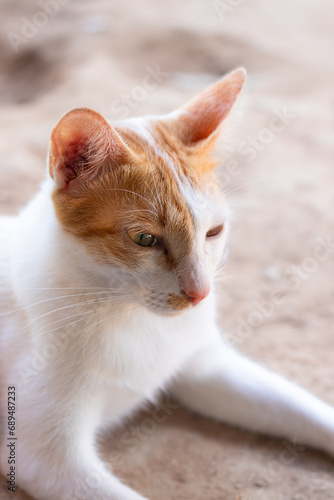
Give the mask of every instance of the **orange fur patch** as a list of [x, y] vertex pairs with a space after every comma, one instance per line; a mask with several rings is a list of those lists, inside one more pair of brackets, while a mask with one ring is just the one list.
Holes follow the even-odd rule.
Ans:
[[112, 256], [128, 267], [133, 267], [141, 264], [141, 260], [145, 258], [145, 250], [134, 247], [127, 233], [128, 229], [148, 232], [158, 237], [164, 244], [161, 260], [168, 269], [188, 253], [194, 236], [194, 224], [188, 207], [180, 194], [174, 174], [162, 160], [155, 155], [153, 150], [139, 152], [140, 143], [137, 136], [128, 137], [127, 141], [133, 148], [133, 143], [137, 140], [136, 161], [116, 166], [104, 164], [103, 175], [91, 180], [87, 188], [82, 189], [79, 197], [70, 197], [66, 191], [59, 189], [52, 194], [57, 216], [65, 230], [84, 241], [88, 249], [101, 261], [108, 262]]
[[[205, 190], [209, 183], [214, 184], [213, 172], [218, 162], [211, 157], [213, 143], [212, 136], [232, 106], [240, 89], [245, 74], [239, 71], [229, 75], [203, 93], [184, 108], [186, 114], [149, 122], [152, 128], [149, 132], [154, 143], [148, 142], [125, 124], [112, 128], [101, 115], [89, 109], [75, 110], [67, 114], [56, 127], [51, 137], [50, 158], [51, 176], [61, 180], [53, 193], [53, 200], [57, 217], [64, 229], [74, 235], [85, 244], [86, 249], [100, 262], [111, 263], [118, 261], [120, 265], [130, 268], [140, 267], [150, 251], [160, 252], [160, 263], [167, 269], [175, 268], [178, 262], [189, 254], [195, 237], [195, 228], [192, 214], [180, 191], [179, 183], [185, 181], [195, 189]], [[128, 230], [149, 233], [158, 237], [161, 245], [152, 249], [138, 248], [128, 235]], [[176, 296], [169, 298], [174, 307], [179, 307], [184, 299]], [[93, 175], [81, 177], [87, 163]]]

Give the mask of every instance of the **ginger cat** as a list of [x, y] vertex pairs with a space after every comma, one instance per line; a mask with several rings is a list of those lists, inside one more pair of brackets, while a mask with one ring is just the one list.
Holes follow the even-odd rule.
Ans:
[[[292, 439], [334, 455], [334, 409], [281, 377], [268, 371], [234, 351], [224, 339], [215, 322], [215, 293], [213, 282], [216, 270], [224, 258], [229, 228], [229, 210], [216, 178], [217, 157], [213, 154], [224, 123], [244, 83], [245, 71], [236, 69], [183, 107], [168, 115], [125, 120], [112, 125], [97, 112], [85, 108], [72, 110], [60, 120], [51, 134], [47, 177], [38, 194], [19, 216], [0, 218], [0, 362], [2, 430], [1, 453], [1, 470], [4, 475], [11, 473], [17, 484], [38, 500], [144, 500], [143, 496], [124, 485], [106, 466], [98, 456], [95, 445], [96, 432], [107, 426], [113, 427], [148, 400], [154, 400], [161, 389], [167, 389], [188, 408], [205, 416], [260, 432]], [[19, 447], [13, 464], [9, 463], [8, 442]], [[20, 405], [14, 410], [16, 394]]]

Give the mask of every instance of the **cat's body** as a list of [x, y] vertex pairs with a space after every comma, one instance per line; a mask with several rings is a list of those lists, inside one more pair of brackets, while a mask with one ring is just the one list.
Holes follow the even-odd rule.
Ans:
[[[126, 274], [115, 270], [112, 277], [98, 276], [92, 259], [88, 255], [68, 254], [69, 241], [59, 230], [53, 211], [47, 184], [16, 222], [15, 241], [14, 246], [19, 252], [11, 251], [11, 259], [15, 261], [14, 279], [17, 284], [15, 299], [8, 296], [8, 289], [1, 290], [1, 304], [6, 300], [7, 310], [18, 312], [0, 317], [1, 331], [5, 333], [6, 356], [0, 369], [8, 380], [18, 380], [15, 370], [19, 369], [19, 383], [31, 386], [40, 383], [40, 378], [33, 375], [41, 373], [43, 380], [47, 370], [44, 366], [51, 358], [59, 380], [63, 377], [61, 387], [68, 391], [67, 379], [73, 379], [73, 368], [81, 383], [91, 385], [98, 401], [100, 390], [105, 403], [105, 419], [117, 418], [130, 410], [145, 398], [154, 398], [157, 390], [162, 389], [192, 352], [207, 344], [211, 337], [208, 322], [214, 323], [214, 298], [213, 294], [197, 308], [174, 317], [160, 316], [129, 303], [129, 298], [117, 296], [118, 280], [126, 279]], [[17, 319], [17, 331], [22, 332], [27, 330], [26, 315], [39, 319], [34, 325], [35, 335], [43, 331], [43, 342], [34, 344], [35, 339], [26, 339], [27, 352], [17, 340], [17, 335], [6, 335], [8, 316], [12, 319], [14, 315]], [[78, 347], [78, 324], [80, 335], [85, 337], [84, 345]], [[145, 331], [145, 336], [138, 335], [138, 327], [144, 318], [145, 324], [140, 331]], [[74, 388], [73, 398], [80, 392], [80, 388]], [[48, 255], [47, 260], [43, 262], [43, 255], [47, 249]], [[108, 403], [109, 397], [113, 397], [112, 409]], [[3, 265], [8, 269], [8, 259]], [[30, 361], [31, 351], [36, 348]], [[44, 227], [43, 220], [48, 222]]]
[[[7, 387], [15, 386], [19, 403], [16, 416], [19, 451], [17, 456], [18, 484], [39, 500], [139, 500], [144, 498], [119, 482], [97, 456], [94, 442], [97, 431], [107, 426], [112, 427], [148, 400], [154, 400], [161, 389], [167, 389], [190, 408], [207, 416], [262, 432], [283, 436], [334, 453], [334, 410], [309, 394], [237, 354], [222, 339], [215, 322], [215, 289], [209, 292], [216, 268], [224, 256], [228, 229], [228, 210], [212, 176], [216, 163], [211, 157], [211, 149], [221, 123], [235, 100], [243, 80], [243, 72], [234, 72], [181, 112], [161, 119], [130, 120], [112, 129], [100, 116], [89, 110], [76, 110], [64, 117], [53, 132], [50, 149], [50, 178], [44, 183], [40, 192], [18, 218], [0, 218], [0, 345], [1, 413], [7, 415]], [[8, 467], [5, 426], [1, 446], [1, 471], [6, 475]]]

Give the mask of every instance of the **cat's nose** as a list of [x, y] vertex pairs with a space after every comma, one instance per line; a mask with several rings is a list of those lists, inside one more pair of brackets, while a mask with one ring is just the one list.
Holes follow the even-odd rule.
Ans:
[[203, 299], [207, 297], [210, 291], [210, 287], [207, 287], [203, 289], [193, 290], [189, 290], [183, 289], [182, 291], [183, 295], [187, 298], [192, 305], [195, 305], [202, 301]]

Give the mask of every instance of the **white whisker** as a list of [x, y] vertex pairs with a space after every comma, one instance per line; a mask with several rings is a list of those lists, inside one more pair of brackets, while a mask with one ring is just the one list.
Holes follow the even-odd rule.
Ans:
[[90, 292], [78, 294], [72, 294], [54, 297], [46, 299], [24, 306], [22, 306], [18, 308], [0, 314], [0, 317], [15, 313], [38, 305], [53, 301], [54, 300], [60, 300], [66, 298], [91, 295], [95, 294], [106, 293], [110, 293], [110, 291], [107, 291], [103, 292]]
[[[98, 304], [98, 303], [111, 301], [113, 299], [110, 297], [102, 297], [104, 298], [99, 298], [93, 299], [89, 301], [84, 301], [71, 304], [52, 310], [45, 313], [36, 318], [36, 321], [51, 314], [53, 314], [57, 312], [72, 308], [73, 307], [78, 307], [83, 305], [92, 304]], [[119, 300], [123, 299], [123, 297], [120, 297]]]
[[[136, 195], [137, 196], [141, 198], [151, 205], [155, 211], [155, 207], [153, 203], [145, 197], [141, 195], [140, 194], [130, 190], [118, 188], [109, 188], [108, 191], [120, 191], [125, 192]], [[158, 217], [158, 212], [157, 215]]]
[[226, 197], [237, 190], [241, 189], [244, 187], [255, 184], [261, 182], [265, 181], [267, 179], [265, 176], [264, 178], [258, 179], [257, 180], [241, 184], [232, 186], [231, 189], [226, 192], [223, 191], [223, 195]]

